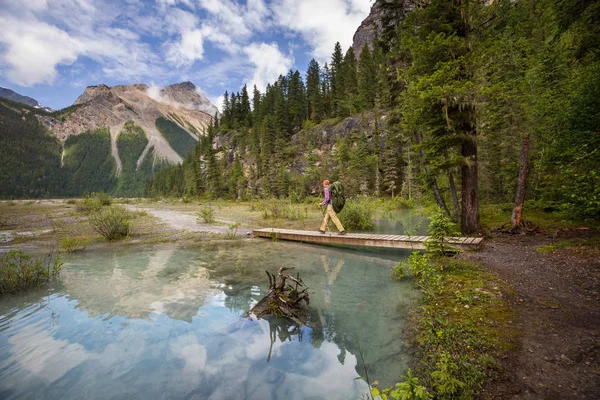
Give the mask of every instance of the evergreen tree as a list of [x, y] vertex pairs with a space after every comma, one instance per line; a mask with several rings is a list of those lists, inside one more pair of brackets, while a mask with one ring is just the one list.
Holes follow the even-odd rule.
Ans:
[[252, 127], [252, 112], [249, 97], [247, 90], [247, 85], [243, 85], [240, 101], [240, 126], [247, 128]]
[[360, 105], [362, 109], [372, 109], [374, 106], [377, 93], [378, 81], [378, 77], [375, 64], [368, 46], [365, 44], [362, 50], [358, 65], [359, 70], [358, 75], [358, 91], [360, 99]]
[[340, 102], [340, 116], [349, 116], [355, 114], [357, 110], [358, 90], [358, 81], [356, 61], [356, 56], [351, 46], [346, 53], [343, 63], [342, 72], [344, 95], [343, 99]]
[[320, 68], [318, 62], [312, 59], [309, 64], [307, 71], [306, 78], [307, 103], [307, 114], [309, 119], [315, 123], [319, 123], [322, 117], [321, 92], [321, 83]]
[[344, 84], [345, 79], [344, 74], [343, 56], [340, 43], [336, 41], [336, 43], [330, 66], [331, 74], [330, 80], [332, 107], [332, 116], [342, 116], [342, 111], [345, 91]]

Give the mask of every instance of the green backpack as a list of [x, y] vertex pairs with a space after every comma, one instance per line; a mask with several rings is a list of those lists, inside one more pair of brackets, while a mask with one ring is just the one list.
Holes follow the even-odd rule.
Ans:
[[337, 213], [341, 212], [345, 204], [345, 197], [344, 188], [342, 182], [337, 181], [332, 184], [329, 187], [333, 209]]

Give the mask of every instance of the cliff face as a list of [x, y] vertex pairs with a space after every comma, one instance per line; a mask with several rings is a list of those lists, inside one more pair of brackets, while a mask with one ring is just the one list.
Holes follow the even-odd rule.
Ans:
[[381, 38], [386, 28], [395, 26], [402, 19], [414, 8], [415, 0], [376, 0], [371, 9], [370, 13], [361, 24], [356, 31], [353, 37], [353, 50], [358, 60], [365, 44], [372, 48], [373, 44], [377, 38]]
[[106, 128], [110, 131], [114, 157], [120, 170], [120, 161], [116, 143], [118, 136], [122, 133], [124, 124], [128, 121], [132, 121], [144, 131], [148, 140], [148, 150], [144, 154], [151, 152], [156, 159], [172, 164], [182, 162], [182, 158], [156, 128], [156, 119], [163, 118], [169, 120], [178, 126], [194, 140], [198, 140], [204, 128], [210, 123], [217, 109], [208, 99], [201, 94], [190, 81], [161, 88], [154, 88], [143, 84], [125, 85], [110, 87], [102, 85], [88, 87], [72, 106], [59, 112], [53, 116], [39, 116], [40, 120], [59, 140], [64, 141], [70, 137], [88, 131]]

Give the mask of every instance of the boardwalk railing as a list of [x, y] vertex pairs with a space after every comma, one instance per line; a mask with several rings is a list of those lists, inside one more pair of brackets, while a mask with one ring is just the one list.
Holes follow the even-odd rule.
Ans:
[[[324, 234], [317, 231], [293, 230], [273, 228], [258, 229], [253, 231], [254, 237], [260, 237], [303, 242], [326, 244], [337, 244], [359, 246], [392, 248], [415, 249], [425, 249], [424, 243], [428, 236], [387, 235], [375, 234], [349, 233], [345, 235], [340, 235], [336, 232], [328, 232]], [[478, 248], [484, 238], [464, 237], [454, 237], [448, 239], [447, 243], [449, 247], [461, 250], [474, 249]]]

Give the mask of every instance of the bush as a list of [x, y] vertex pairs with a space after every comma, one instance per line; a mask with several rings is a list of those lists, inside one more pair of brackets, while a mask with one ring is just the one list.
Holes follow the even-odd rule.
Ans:
[[373, 227], [373, 216], [376, 206], [372, 201], [367, 198], [360, 197], [347, 200], [344, 208], [339, 215], [340, 220], [345, 229], [356, 230], [366, 230]]
[[197, 215], [198, 216], [198, 220], [202, 219], [205, 223], [210, 224], [214, 222], [215, 218], [215, 212], [213, 207], [209, 204], [207, 204], [200, 209]]
[[0, 295], [26, 290], [33, 287], [39, 287], [45, 284], [59, 275], [63, 264], [60, 260], [60, 257], [53, 257], [51, 253], [44, 259], [34, 259], [29, 255], [19, 250], [11, 250], [10, 252], [0, 255]]
[[112, 200], [108, 195], [103, 192], [100, 192], [96, 193], [92, 193], [91, 196], [92, 197], [96, 199], [100, 202], [102, 206], [108, 206], [112, 204]]
[[73, 253], [79, 250], [85, 250], [89, 241], [88, 239], [84, 239], [72, 238], [68, 237], [63, 239], [59, 243], [59, 247], [62, 252]]
[[112, 200], [109, 196], [102, 192], [97, 193], [86, 193], [82, 199], [76, 203], [77, 205], [77, 210], [86, 214], [88, 214], [99, 211], [102, 206], [108, 206], [112, 204]]
[[430, 224], [427, 230], [430, 236], [425, 243], [425, 247], [429, 253], [445, 254], [447, 250], [447, 246], [445, 244], [450, 237], [459, 236], [459, 232], [456, 226], [448, 216], [447, 216], [438, 208], [437, 212], [432, 216]]
[[92, 213], [97, 212], [101, 209], [102, 205], [102, 204], [98, 199], [87, 197], [85, 197], [76, 203], [77, 205], [77, 210], [85, 214], [89, 214]]
[[130, 222], [132, 218], [132, 214], [127, 209], [122, 206], [111, 206], [102, 209], [90, 215], [89, 220], [91, 227], [107, 239], [111, 241], [121, 239], [129, 235], [131, 231]]

